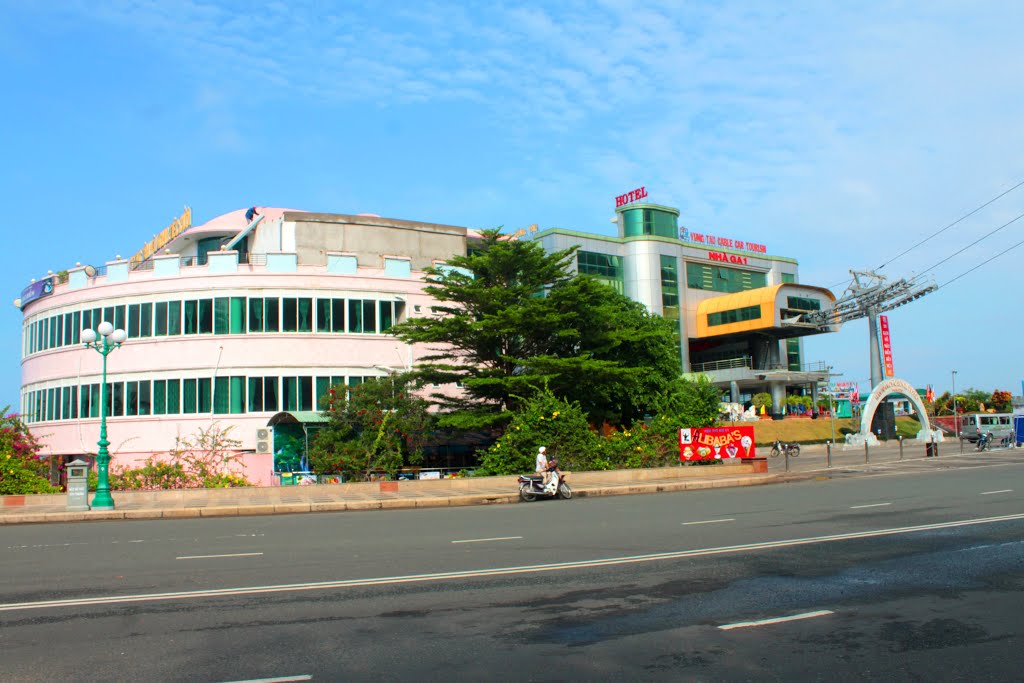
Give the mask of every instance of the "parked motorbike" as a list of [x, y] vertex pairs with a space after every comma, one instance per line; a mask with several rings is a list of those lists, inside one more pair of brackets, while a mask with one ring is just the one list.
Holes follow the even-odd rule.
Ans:
[[774, 441], [774, 443], [770, 451], [770, 457], [776, 457], [783, 453], [791, 457], [797, 457], [800, 453], [800, 447], [799, 443], [793, 442], [784, 442], [780, 440]]
[[984, 432], [979, 435], [976, 447], [978, 451], [990, 450], [991, 447], [992, 435], [991, 433]]
[[531, 502], [540, 497], [546, 497], [553, 498], [557, 497], [567, 500], [572, 498], [573, 493], [567, 481], [567, 475], [556, 469], [551, 471], [551, 478], [545, 487], [542, 475], [521, 475], [518, 480], [520, 487], [520, 497], [525, 502]]

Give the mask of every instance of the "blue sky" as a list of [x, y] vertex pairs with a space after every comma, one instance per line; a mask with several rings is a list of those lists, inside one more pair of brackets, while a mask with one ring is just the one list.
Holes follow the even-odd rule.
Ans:
[[[0, 0], [0, 52], [6, 105], [0, 112], [0, 188], [7, 245], [0, 255], [0, 275], [11, 302], [31, 280], [80, 262], [98, 264], [135, 251], [189, 204], [196, 223], [253, 204], [394, 217], [478, 227], [559, 227], [610, 234], [615, 195], [643, 185], [652, 201], [680, 208], [682, 223], [693, 231], [740, 236], [800, 261], [802, 282], [842, 288], [850, 269], [875, 267], [1024, 179], [1024, 57], [1019, 36], [1024, 4], [1002, 2], [720, 2], [400, 3], [133, 1], [34, 3]], [[1021, 247], [890, 316], [897, 376], [944, 391], [955, 368], [958, 387], [1022, 390]], [[883, 269], [894, 278], [920, 272], [1024, 211], [1023, 187]], [[863, 320], [805, 342], [805, 361], [827, 360], [847, 380], [869, 380], [867, 326]], [[0, 403], [18, 403], [21, 314], [11, 304], [0, 309]], [[935, 269], [940, 285], [1024, 239], [1023, 219]]]

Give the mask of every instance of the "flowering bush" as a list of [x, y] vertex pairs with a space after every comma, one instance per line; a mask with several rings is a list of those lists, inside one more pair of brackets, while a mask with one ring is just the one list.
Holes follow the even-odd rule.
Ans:
[[203, 488], [225, 488], [251, 485], [244, 476], [231, 471], [232, 464], [238, 461], [241, 456], [232, 450], [238, 447], [241, 442], [230, 437], [231, 427], [223, 429], [216, 425], [206, 429], [201, 429], [194, 435], [176, 439], [175, 445], [169, 452], [166, 460], [158, 456], [149, 457], [143, 466], [134, 468], [111, 468], [109, 481], [112, 490], [145, 490]]
[[8, 408], [4, 408], [0, 422], [0, 495], [43, 493], [51, 493], [59, 490], [50, 486], [47, 476], [49, 468], [47, 457], [38, 454], [39, 444], [17, 414], [7, 412]]
[[593, 470], [608, 469], [612, 466], [602, 455], [598, 437], [591, 429], [579, 404], [567, 402], [556, 397], [549, 389], [545, 388], [528, 398], [521, 399], [520, 409], [515, 413], [504, 434], [490, 449], [483, 453], [477, 474], [512, 474], [533, 471], [538, 446], [546, 446], [548, 459], [558, 458], [562, 470]]

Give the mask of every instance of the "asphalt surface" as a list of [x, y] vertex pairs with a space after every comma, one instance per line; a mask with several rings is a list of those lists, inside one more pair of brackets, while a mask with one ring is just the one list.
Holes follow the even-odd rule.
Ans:
[[[818, 680], [1020, 680], [1024, 639], [1019, 615], [1024, 607], [1024, 454], [1016, 452], [837, 470], [819, 478], [772, 486], [559, 501], [506, 506], [236, 518], [0, 527], [0, 643], [4, 681], [76, 680], [223, 681], [254, 680]], [[795, 617], [799, 620], [749, 625], [744, 623]]]

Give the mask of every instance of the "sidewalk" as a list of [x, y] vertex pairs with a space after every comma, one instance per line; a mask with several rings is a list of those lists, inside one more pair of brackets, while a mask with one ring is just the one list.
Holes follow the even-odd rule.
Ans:
[[[124, 492], [113, 492], [116, 510], [109, 511], [68, 512], [65, 494], [0, 497], [0, 526], [9, 524], [134, 519], [164, 519], [440, 507], [519, 503], [517, 476], [499, 476], [425, 481], [373, 482], [328, 485]], [[625, 495], [765, 484], [782, 480], [781, 475], [755, 472], [756, 466], [749, 462], [710, 467], [672, 467], [653, 469], [569, 473], [568, 481], [576, 497]]]

